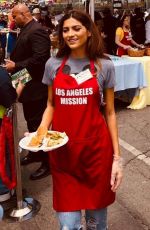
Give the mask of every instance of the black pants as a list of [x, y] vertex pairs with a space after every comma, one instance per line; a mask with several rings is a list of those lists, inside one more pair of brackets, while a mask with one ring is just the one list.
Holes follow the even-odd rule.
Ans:
[[[39, 126], [41, 122], [42, 116], [45, 110], [47, 103], [47, 97], [46, 97], [39, 100], [27, 102], [26, 103], [22, 103], [23, 105], [23, 110], [25, 119], [27, 123], [27, 125], [29, 132], [35, 132]], [[42, 161], [40, 162], [44, 163], [42, 164], [49, 165], [48, 153], [41, 151], [37, 152], [29, 152], [29, 153], [34, 160], [36, 162]]]

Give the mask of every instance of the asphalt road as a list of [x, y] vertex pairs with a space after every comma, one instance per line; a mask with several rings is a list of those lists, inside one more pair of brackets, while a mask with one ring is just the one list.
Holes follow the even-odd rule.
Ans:
[[[118, 124], [121, 149], [124, 160], [124, 178], [121, 186], [117, 193], [116, 201], [108, 210], [108, 222], [109, 230], [150, 230], [150, 158], [150, 106], [140, 110], [128, 110], [125, 103], [116, 101], [116, 108]], [[0, 223], [0, 230], [59, 230], [58, 222], [52, 207], [52, 181], [51, 176], [37, 181], [30, 181], [29, 178], [30, 173], [38, 167], [40, 163], [35, 163], [31, 165], [22, 167], [22, 185], [27, 191], [28, 197], [31, 197], [39, 201], [41, 205], [41, 209], [35, 217], [23, 222], [9, 223], [7, 219]], [[18, 106], [18, 125], [20, 138], [22, 137], [26, 127], [20, 105]], [[83, 214], [83, 222], [84, 220], [84, 212]]]

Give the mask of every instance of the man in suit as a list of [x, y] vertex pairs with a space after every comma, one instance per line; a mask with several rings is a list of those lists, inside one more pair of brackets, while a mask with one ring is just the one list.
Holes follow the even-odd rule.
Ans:
[[[47, 87], [42, 83], [42, 79], [46, 62], [50, 55], [50, 40], [48, 34], [40, 24], [34, 20], [27, 6], [23, 4], [18, 4], [13, 8], [12, 12], [12, 16], [15, 21], [17, 25], [21, 30], [15, 47], [10, 57], [10, 60], [6, 60], [6, 67], [7, 71], [13, 73], [18, 71], [26, 67], [32, 78], [25, 86], [19, 99], [19, 100], [23, 105], [24, 116], [27, 122], [29, 132], [33, 132], [36, 131], [41, 121], [42, 116], [44, 111], [46, 107], [47, 99]], [[21, 160], [21, 165], [26, 165], [35, 161], [41, 161], [42, 163], [39, 169], [32, 173], [30, 177], [33, 180], [40, 179], [50, 174], [48, 159], [48, 154], [41, 151], [37, 153], [28, 152], [28, 155]]]

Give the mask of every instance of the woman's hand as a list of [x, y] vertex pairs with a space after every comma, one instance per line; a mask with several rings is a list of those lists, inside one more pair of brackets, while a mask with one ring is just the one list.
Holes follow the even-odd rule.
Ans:
[[145, 48], [143, 44], [137, 44], [137, 48], [144, 49]]
[[16, 89], [16, 90], [18, 97], [19, 98], [25, 86], [23, 83], [22, 84], [20, 80], [19, 83]]
[[124, 45], [124, 47], [123, 47], [125, 50], [133, 48], [129, 45]]
[[30, 135], [30, 133], [29, 132], [25, 132], [24, 135], [26, 137]]
[[114, 159], [113, 162], [112, 166], [111, 179], [111, 189], [113, 192], [117, 192], [116, 191], [121, 183], [123, 175], [123, 166], [122, 159], [121, 157], [118, 159]]

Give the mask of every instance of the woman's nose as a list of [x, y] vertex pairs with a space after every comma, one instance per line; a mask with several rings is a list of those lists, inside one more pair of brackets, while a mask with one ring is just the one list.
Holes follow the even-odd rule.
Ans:
[[68, 32], [68, 36], [74, 36], [74, 32], [71, 28]]

